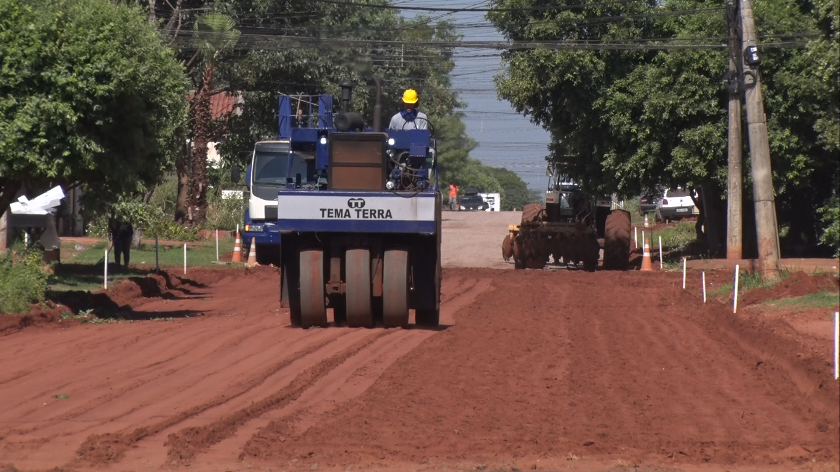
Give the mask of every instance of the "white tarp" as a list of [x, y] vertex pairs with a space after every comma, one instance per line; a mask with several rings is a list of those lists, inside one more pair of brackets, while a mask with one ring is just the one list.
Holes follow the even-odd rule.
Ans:
[[61, 201], [65, 196], [61, 186], [57, 186], [29, 201], [25, 196], [19, 197], [17, 202], [10, 203], [11, 213], [18, 214], [23, 214], [44, 215], [50, 213], [55, 208], [59, 206]]

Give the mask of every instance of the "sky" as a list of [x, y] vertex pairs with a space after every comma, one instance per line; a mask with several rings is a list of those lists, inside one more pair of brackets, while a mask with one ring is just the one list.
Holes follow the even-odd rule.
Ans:
[[[497, 98], [493, 80], [493, 76], [501, 71], [500, 50], [455, 48], [455, 67], [451, 75], [453, 88], [467, 105], [464, 109], [467, 134], [478, 142], [478, 147], [472, 151], [471, 156], [492, 167], [504, 167], [516, 173], [533, 190], [540, 192], [545, 190], [547, 183], [545, 157], [548, 153], [549, 133], [514, 111], [508, 102]], [[492, 40], [498, 41], [504, 39], [484, 17], [484, 12], [440, 13], [424, 13], [434, 18], [452, 20], [465, 41]], [[393, 4], [416, 7], [478, 8], [489, 8], [489, 2], [472, 0], [453, 0], [445, 2], [437, 0], [396, 0]], [[403, 16], [410, 17], [416, 12], [403, 10]]]

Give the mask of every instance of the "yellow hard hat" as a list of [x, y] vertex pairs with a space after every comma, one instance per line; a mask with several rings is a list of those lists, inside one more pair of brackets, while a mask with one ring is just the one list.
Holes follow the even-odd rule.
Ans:
[[412, 104], [417, 103], [418, 99], [418, 97], [417, 92], [413, 89], [407, 89], [404, 93], [402, 99], [403, 102], [408, 104]]

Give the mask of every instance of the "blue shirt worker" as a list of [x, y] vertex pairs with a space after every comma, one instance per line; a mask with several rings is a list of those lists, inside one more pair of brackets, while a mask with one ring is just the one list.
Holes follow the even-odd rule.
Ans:
[[407, 89], [404, 93], [401, 100], [401, 110], [392, 117], [389, 126], [390, 129], [400, 130], [405, 129], [428, 129], [428, 119], [426, 115], [418, 110], [419, 100], [417, 92], [412, 89]]

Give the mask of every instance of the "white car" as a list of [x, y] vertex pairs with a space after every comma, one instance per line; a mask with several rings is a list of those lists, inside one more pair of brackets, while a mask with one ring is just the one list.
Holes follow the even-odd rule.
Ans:
[[657, 221], [675, 221], [686, 217], [690, 217], [696, 215], [695, 206], [690, 194], [687, 190], [681, 188], [671, 189], [670, 188], [665, 190], [661, 198], [657, 204], [656, 213], [656, 217]]

